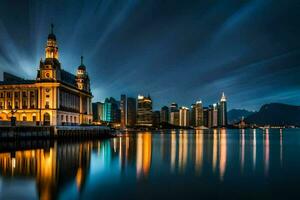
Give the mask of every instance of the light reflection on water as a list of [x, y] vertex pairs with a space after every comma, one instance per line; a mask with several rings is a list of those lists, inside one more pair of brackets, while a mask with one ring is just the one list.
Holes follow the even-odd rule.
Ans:
[[[282, 191], [286, 190], [291, 191], [300, 178], [298, 170], [300, 165], [297, 156], [300, 151], [300, 130], [272, 130], [268, 131], [256, 130], [237, 130], [215, 129], [210, 132], [204, 130], [188, 131], [184, 130], [176, 131], [132, 133], [108, 140], [98, 141], [75, 142], [71, 143], [53, 142], [42, 148], [31, 144], [31, 148], [26, 147], [26, 143], [21, 145], [20, 150], [4, 152], [0, 153], [0, 199], [32, 198], [49, 199], [65, 199], [84, 198], [89, 199], [97, 195], [107, 199], [125, 197], [121, 195], [126, 194], [126, 198], [138, 198], [166, 197], [180, 198], [189, 195], [195, 197], [219, 197], [220, 193], [225, 197], [231, 195], [225, 191], [235, 189], [238, 197], [254, 197], [254, 193], [262, 195], [266, 198], [270, 198], [269, 194], [273, 188], [280, 187]], [[27, 194], [27, 188], [35, 188], [34, 195]], [[21, 181], [25, 183], [20, 187], [17, 183]], [[280, 194], [272, 197], [279, 198]], [[249, 183], [245, 183], [246, 178]]]

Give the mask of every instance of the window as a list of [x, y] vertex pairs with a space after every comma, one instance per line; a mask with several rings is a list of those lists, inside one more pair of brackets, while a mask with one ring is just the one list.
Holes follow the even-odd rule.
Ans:
[[25, 97], [27, 97], [27, 92], [23, 91], [25, 92], [22, 92], [22, 96]]
[[66, 122], [68, 122], [68, 116], [66, 116]]
[[64, 115], [61, 115], [61, 121], [65, 120], [64, 119]]
[[0, 109], [3, 109], [3, 102], [0, 102]]
[[32, 90], [30, 93], [30, 97], [34, 97], [34, 92]]
[[48, 110], [49, 106], [49, 101], [46, 101], [45, 109], [46, 107]]
[[70, 121], [72, 124], [72, 116], [70, 116]]
[[7, 98], [11, 98], [11, 93], [9, 92], [7, 92]]
[[33, 116], [32, 119], [35, 123], [36, 121], [36, 116]]
[[15, 92], [14, 94], [15, 98], [18, 98], [19, 96], [19, 92]]
[[74, 119], [74, 123], [78, 122], [75, 120], [77, 120], [75, 116]]
[[11, 109], [12, 108], [11, 103], [12, 102], [8, 101], [8, 109]]
[[0, 93], [0, 98], [3, 98], [4, 96], [3, 92]]
[[25, 116], [23, 116], [23, 121], [27, 121], [27, 117]]
[[27, 101], [25, 100], [23, 100], [22, 107], [23, 109], [27, 109]]
[[17, 101], [15, 101], [15, 109], [18, 109], [19, 107], [19, 102]]

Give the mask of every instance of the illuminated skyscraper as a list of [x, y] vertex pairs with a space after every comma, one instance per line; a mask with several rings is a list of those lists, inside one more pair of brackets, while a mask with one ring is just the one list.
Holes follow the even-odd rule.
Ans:
[[127, 102], [126, 95], [122, 94], [120, 100], [120, 104], [121, 120], [121, 128], [126, 128], [127, 120]]
[[195, 126], [198, 127], [203, 126], [203, 110], [202, 101], [197, 101], [195, 105]]
[[220, 102], [218, 106], [218, 123], [219, 127], [226, 127], [227, 125], [227, 102], [226, 97], [223, 91], [220, 101]]
[[169, 122], [171, 124], [177, 126], [179, 126], [179, 114], [178, 105], [176, 103], [172, 103], [170, 107]]
[[208, 127], [209, 127], [208, 125], [209, 117], [208, 119], [209, 114], [209, 110], [208, 107], [203, 107], [203, 126]]
[[186, 107], [181, 107], [179, 110], [179, 126], [184, 127], [188, 127], [190, 123], [189, 118], [190, 114], [189, 113], [189, 109]]
[[218, 104], [213, 104], [212, 117], [212, 127], [218, 127]]
[[190, 126], [195, 127], [196, 126], [196, 122], [195, 118], [196, 114], [195, 112], [196, 108], [195, 110], [195, 104], [193, 104], [191, 105], [190, 114]]
[[141, 95], [138, 96], [137, 109], [137, 125], [140, 126], [152, 126], [152, 100], [150, 96], [146, 97]]
[[127, 100], [127, 122], [126, 124], [128, 127], [132, 127], [136, 125], [136, 114], [137, 116], [136, 107], [136, 99], [131, 97], [128, 97]]
[[113, 97], [109, 97], [111, 98], [106, 98], [103, 107], [103, 121], [108, 122], [118, 122], [119, 120], [119, 116], [120, 116], [119, 112], [118, 103]]

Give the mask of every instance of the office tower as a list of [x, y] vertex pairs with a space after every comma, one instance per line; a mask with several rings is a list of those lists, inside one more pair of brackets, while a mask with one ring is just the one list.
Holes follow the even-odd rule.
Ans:
[[152, 100], [150, 96], [146, 97], [141, 95], [138, 96], [137, 109], [137, 125], [140, 126], [152, 126]]
[[153, 125], [153, 127], [159, 127], [160, 123], [160, 111], [154, 111], [152, 115]]
[[203, 107], [203, 126], [208, 127], [210, 126], [208, 126], [209, 122], [208, 124], [209, 118], [209, 111], [208, 107]]
[[136, 114], [137, 116], [136, 109], [136, 99], [131, 97], [128, 97], [127, 100], [127, 121], [126, 125], [129, 127], [132, 127], [136, 125]]
[[169, 108], [167, 106], [163, 106], [161, 109], [160, 114], [160, 122], [165, 123], [169, 123]]
[[202, 101], [197, 101], [195, 105], [195, 125], [196, 127], [200, 127], [203, 126], [203, 110]]
[[106, 98], [103, 107], [103, 121], [108, 122], [112, 122], [114, 123], [119, 122], [120, 118], [120, 111], [118, 107], [118, 102], [112, 97], [108, 98]]
[[213, 104], [212, 119], [212, 127], [218, 127], [218, 104]]
[[186, 107], [181, 107], [179, 110], [179, 126], [184, 127], [188, 127], [190, 123], [189, 118], [189, 109]]
[[190, 114], [190, 126], [195, 127], [196, 125], [196, 120], [195, 119], [196, 115], [195, 111], [196, 109], [195, 108], [195, 104], [193, 104], [191, 105]]
[[176, 111], [170, 112], [169, 119], [170, 120], [169, 123], [175, 126], [179, 126], [179, 111], [178, 110]]
[[179, 114], [178, 105], [176, 103], [172, 103], [170, 107], [169, 119], [170, 123], [171, 124], [177, 126], [179, 126]]
[[93, 122], [99, 122], [103, 121], [103, 108], [104, 104], [101, 102], [96, 102], [92, 104], [93, 118]]
[[178, 111], [178, 107], [177, 103], [172, 103], [170, 107], [170, 112], [177, 112]]
[[227, 102], [226, 97], [224, 93], [223, 91], [218, 108], [218, 123], [219, 127], [226, 127], [227, 125]]
[[127, 120], [127, 102], [126, 95], [122, 94], [120, 100], [120, 109], [121, 121], [121, 125], [120, 123], [122, 129], [126, 128]]
[[209, 105], [208, 110], [208, 128], [212, 128], [213, 126], [213, 105]]

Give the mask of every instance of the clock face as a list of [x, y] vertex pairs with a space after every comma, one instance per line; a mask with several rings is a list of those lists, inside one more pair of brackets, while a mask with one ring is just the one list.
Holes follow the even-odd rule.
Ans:
[[45, 74], [48, 79], [50, 77], [50, 73], [48, 72]]

